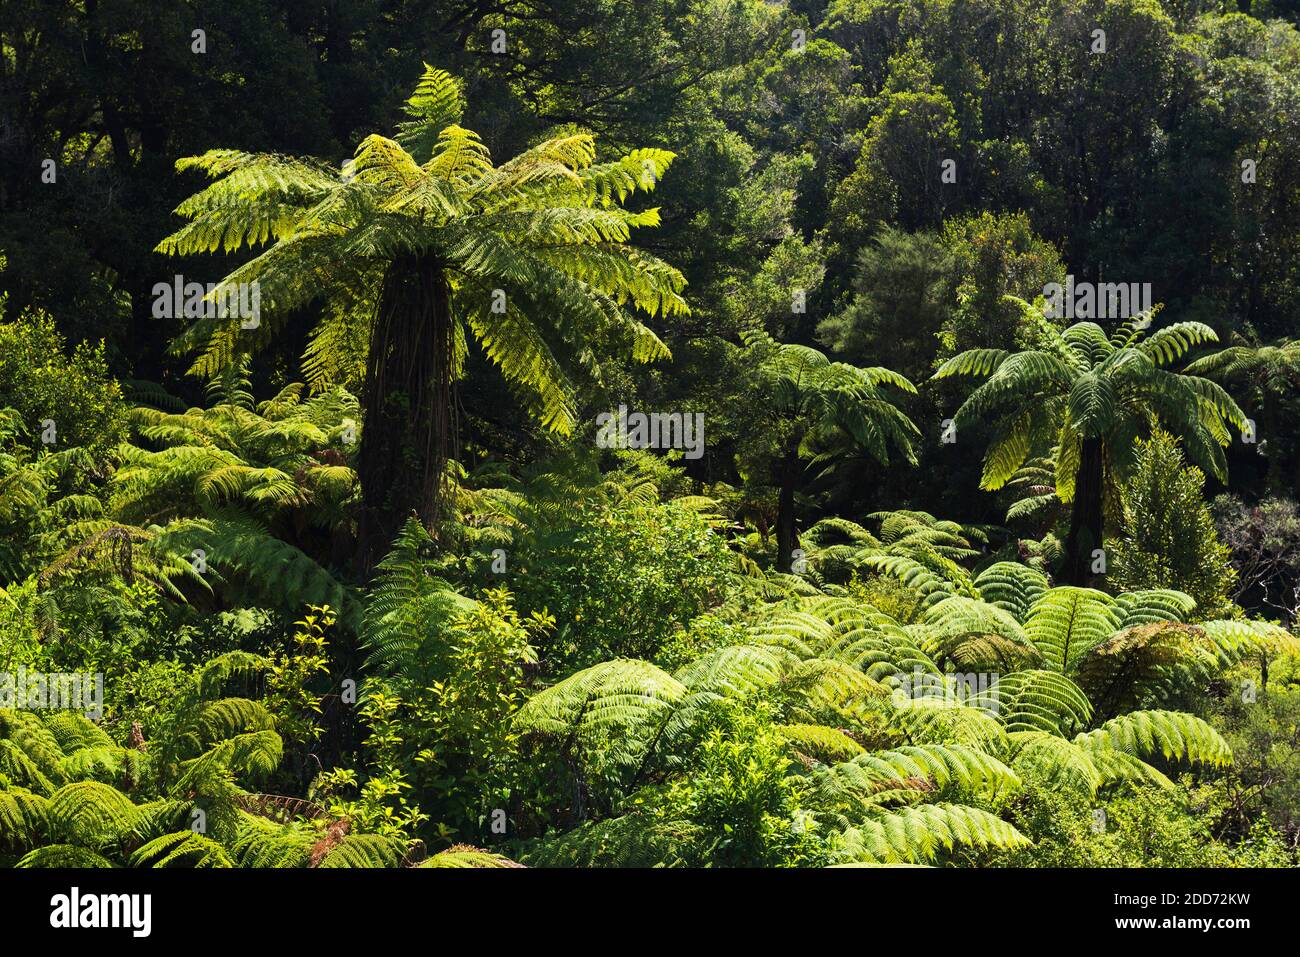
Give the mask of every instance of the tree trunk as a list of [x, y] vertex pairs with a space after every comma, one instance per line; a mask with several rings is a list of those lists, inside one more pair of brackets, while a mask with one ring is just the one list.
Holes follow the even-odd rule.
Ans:
[[1065, 545], [1065, 553], [1058, 578], [1061, 584], [1084, 586], [1089, 584], [1093, 576], [1094, 550], [1101, 547], [1103, 531], [1103, 458], [1101, 439], [1085, 439], [1082, 444], [1080, 463], [1076, 478], [1070, 528]]
[[799, 539], [796, 527], [794, 508], [795, 487], [798, 474], [798, 443], [794, 442], [787, 446], [780, 473], [780, 488], [776, 528], [778, 552], [777, 561], [777, 570], [783, 573], [792, 573], [793, 550], [799, 547]]
[[445, 468], [455, 436], [452, 366], [453, 348], [450, 291], [443, 265], [431, 256], [395, 260], [386, 273], [371, 337], [363, 399], [364, 415], [357, 470], [362, 490], [357, 566], [362, 577], [369, 577], [406, 520], [414, 513], [428, 528], [437, 520]]
[[1260, 413], [1255, 436], [1256, 450], [1261, 439], [1266, 443], [1266, 462], [1265, 487], [1268, 492], [1283, 496], [1287, 495], [1286, 478], [1283, 473], [1283, 461], [1285, 457], [1281, 441], [1283, 433], [1275, 408], [1272, 395], [1264, 394], [1260, 406]]

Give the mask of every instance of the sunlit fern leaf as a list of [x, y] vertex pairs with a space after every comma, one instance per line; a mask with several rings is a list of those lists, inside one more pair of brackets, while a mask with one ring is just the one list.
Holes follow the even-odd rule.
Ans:
[[130, 831], [137, 819], [137, 809], [127, 796], [107, 784], [83, 781], [64, 785], [50, 797], [48, 812], [51, 836], [57, 839], [103, 848]]
[[462, 119], [466, 105], [461, 82], [445, 72], [424, 64], [424, 71], [415, 89], [404, 105], [403, 110], [408, 119], [398, 124], [398, 139], [413, 156], [427, 158], [439, 133], [448, 126], [458, 123]]
[[885, 553], [924, 560], [930, 557], [946, 560], [942, 567], [950, 571], [957, 569], [952, 563], [979, 555], [975, 544], [987, 542], [987, 535], [978, 528], [939, 519], [927, 512], [911, 510], [896, 510], [872, 513], [867, 517], [881, 523], [880, 540]]
[[40, 795], [19, 787], [11, 787], [7, 789], [0, 789], [0, 846], [10, 850], [26, 850], [38, 843], [48, 828], [49, 810], [49, 801]]
[[[33, 759], [15, 742], [10, 740], [0, 739], [0, 774], [11, 784], [30, 789], [42, 795], [52, 794], [59, 785], [45, 774]], [[57, 766], [57, 773], [61, 775], [66, 773], [61, 759]]]
[[460, 595], [444, 580], [429, 573], [425, 556], [433, 547], [432, 539], [420, 522], [412, 518], [405, 522], [389, 552], [380, 562], [362, 614], [360, 635], [372, 669], [382, 675], [415, 675], [437, 663], [437, 646], [446, 627], [458, 613], [471, 610], [477, 603]]
[[911, 698], [899, 700], [895, 691], [894, 706], [887, 714], [890, 725], [897, 728], [914, 744], [957, 744], [969, 746], [994, 756], [1000, 756], [1006, 749], [1006, 732], [1001, 722], [986, 710], [936, 698]]
[[1025, 631], [1031, 641], [1038, 649], [1047, 667], [1068, 674], [1090, 649], [1106, 639], [1119, 628], [1120, 614], [1114, 599], [1102, 592], [1092, 589], [1062, 586], [1047, 590], [1035, 600], [1025, 622]]
[[991, 491], [1001, 489], [1025, 462], [1031, 451], [1037, 417], [1033, 408], [1029, 408], [1017, 416], [1009, 418], [1005, 431], [991, 442], [985, 457], [980, 484], [982, 490]]
[[777, 735], [788, 744], [795, 755], [801, 759], [829, 764], [846, 761], [864, 752], [862, 746], [842, 730], [816, 724], [785, 724], [776, 726]]
[[921, 594], [923, 604], [928, 607], [952, 596], [955, 592], [954, 584], [912, 558], [886, 555], [869, 557], [863, 560], [864, 566], [881, 573], [897, 578], [905, 585]]
[[968, 634], [946, 651], [947, 656], [957, 668], [969, 671], [992, 672], [1004, 672], [1038, 663], [1040, 659], [1036, 649], [1020, 641], [997, 634]]
[[48, 844], [33, 850], [20, 859], [15, 866], [21, 868], [94, 869], [106, 869], [116, 867], [113, 863], [103, 856], [87, 848], [71, 844]]
[[1215, 648], [1220, 668], [1232, 666], [1250, 655], [1263, 654], [1271, 656], [1285, 653], [1292, 654], [1300, 653], [1300, 640], [1284, 628], [1265, 622], [1234, 620], [1215, 620], [1198, 623], [1198, 627], [1202, 630]]
[[748, 694], [773, 684], [779, 679], [783, 671], [794, 665], [799, 660], [796, 655], [778, 646], [764, 647], [742, 645], [721, 648], [702, 657], [678, 670], [673, 677], [683, 685], [695, 691], [710, 691], [726, 696], [736, 696]]
[[102, 728], [81, 714], [73, 711], [60, 711], [47, 716], [43, 722], [52, 734], [63, 751], [70, 755], [83, 748], [111, 748], [117, 746]]
[[283, 742], [279, 734], [271, 729], [238, 735], [232, 739], [234, 748], [230, 761], [230, 767], [241, 780], [259, 780], [270, 776], [278, 767], [283, 757]]
[[1102, 776], [1102, 788], [1123, 785], [1138, 785], [1173, 790], [1177, 787], [1171, 779], [1150, 764], [1126, 752], [1107, 749], [1093, 749], [1089, 753], [1095, 765]]
[[871, 678], [857, 667], [832, 659], [813, 658], [794, 665], [783, 675], [780, 684], [783, 694], [800, 700], [813, 710], [820, 706], [844, 708], [872, 699], [883, 700], [889, 693], [887, 687]]
[[231, 843], [231, 852], [241, 867], [264, 868], [300, 868], [308, 865], [316, 838], [312, 833], [285, 826], [251, 815], [243, 814], [234, 839]]
[[[96, 780], [105, 783], [121, 783], [127, 770], [128, 751], [116, 746], [103, 747], [80, 748], [69, 754], [63, 763], [65, 773], [70, 780]], [[141, 768], [136, 766], [128, 777], [138, 782]]]
[[853, 629], [842, 636], [824, 652], [825, 656], [851, 665], [861, 670], [875, 681], [888, 683], [891, 679], [903, 674], [913, 674], [919, 671], [925, 674], [938, 674], [941, 670], [929, 653], [919, 645], [907, 630], [881, 616], [881, 620], [873, 621], [870, 626]]
[[210, 591], [210, 585], [167, 546], [159, 529], [124, 525], [116, 521], [97, 519], [78, 523], [70, 545], [48, 563], [41, 572], [39, 581], [45, 592], [39, 597], [49, 599], [51, 621], [57, 625], [58, 611], [51, 590], [70, 580], [84, 577], [88, 571], [105, 572], [130, 583], [138, 577], [151, 582], [176, 601], [187, 600], [175, 583], [181, 580], [199, 589]]
[[638, 742], [625, 752], [615, 750], [588, 765], [599, 773], [608, 774], [613, 770], [621, 774], [627, 768], [635, 766], [636, 777], [631, 779], [630, 784], [646, 772], [671, 772], [689, 769], [702, 731], [708, 727], [710, 719], [724, 698], [712, 691], [689, 691], [672, 708], [647, 743]]
[[334, 384], [358, 392], [364, 387], [366, 356], [373, 319], [371, 304], [376, 297], [381, 273], [373, 269], [358, 269], [355, 287], [341, 286], [337, 295], [331, 298], [322, 309], [322, 318], [310, 335], [303, 353], [302, 368], [306, 383], [314, 393], [323, 393]]
[[994, 604], [961, 596], [953, 596], [928, 607], [924, 615], [925, 630], [927, 637], [941, 653], [961, 667], [985, 667], [1002, 671], [1022, 667], [1035, 661], [1040, 655], [1012, 613]]
[[930, 745], [910, 745], [887, 751], [868, 752], [831, 767], [815, 768], [811, 775], [813, 786], [811, 798], [814, 809], [821, 808], [853, 821], [860, 821], [877, 804], [883, 785], [898, 786], [923, 793], [940, 792], [951, 787], [992, 797], [1013, 792], [1021, 786], [1016, 774], [999, 760], [976, 749], [961, 745]]
[[844, 870], [857, 869], [931, 869], [934, 865], [926, 864], [904, 863], [883, 863], [872, 861], [849, 861], [826, 865], [826, 869]]
[[565, 748], [575, 747], [591, 762], [598, 773], [615, 775], [640, 765], [665, 729], [679, 704], [689, 696], [687, 687], [652, 664], [632, 659], [616, 659], [587, 668], [532, 696], [516, 714], [513, 722], [520, 731], [556, 740]]
[[322, 197], [335, 180], [322, 166], [271, 154], [251, 154], [233, 150], [217, 149], [198, 156], [177, 159], [177, 171], [197, 169], [217, 181], [187, 199], [177, 209], [178, 214], [188, 217], [190, 222], [158, 245], [158, 251], [171, 254], [237, 251], [242, 245], [256, 246], [270, 239], [289, 235], [300, 220], [303, 206]]
[[801, 658], [812, 657], [818, 650], [827, 646], [834, 640], [835, 630], [829, 622], [809, 613], [786, 607], [767, 611], [759, 617], [759, 621], [749, 627], [751, 642], [757, 645], [780, 647]]
[[821, 594], [799, 603], [801, 609], [829, 623], [839, 635], [853, 629], [889, 620], [870, 607], [841, 596], [832, 596]]
[[1262, 345], [1250, 344], [1242, 340], [1242, 344], [1235, 345], [1210, 354], [1189, 364], [1186, 371], [1199, 375], [1210, 374], [1218, 378], [1230, 380], [1254, 380], [1265, 384], [1270, 391], [1286, 392], [1300, 375], [1300, 340], [1278, 340], [1274, 343]]
[[234, 744], [229, 741], [222, 741], [196, 757], [181, 762], [179, 766], [179, 776], [172, 787], [173, 795], [198, 794], [221, 797], [233, 797], [235, 787], [229, 765], [234, 752]]
[[761, 567], [754, 560], [743, 554], [735, 553], [737, 573], [733, 578], [733, 585], [739, 594], [756, 603], [778, 601], [816, 593], [817, 588], [801, 576], [785, 575]]
[[1069, 790], [1085, 794], [1091, 799], [1106, 780], [1098, 766], [1093, 752], [1053, 733], [1041, 731], [1021, 730], [1009, 733], [1009, 764], [1028, 783], [1051, 790]]
[[1141, 343], [1140, 348], [1159, 365], [1171, 365], [1199, 345], [1216, 342], [1218, 338], [1214, 330], [1202, 323], [1196, 322], [1178, 322], [1163, 327]]
[[1218, 648], [1200, 627], [1169, 621], [1158, 621], [1126, 628], [1091, 648], [1077, 665], [1076, 680], [1088, 693], [1102, 715], [1119, 713], [1144, 704], [1159, 703], [1172, 697], [1188, 683], [1209, 676], [1219, 665]]
[[271, 668], [271, 663], [267, 658], [250, 652], [232, 651], [213, 658], [202, 665], [198, 674], [198, 694], [205, 699], [216, 699], [230, 689], [231, 682], [251, 682]]
[[1156, 710], [1148, 710], [1129, 713], [1109, 720], [1098, 729], [1077, 735], [1074, 741], [1089, 750], [1107, 749], [1123, 752], [1139, 758], [1158, 756], [1168, 761], [1219, 766], [1231, 763], [1232, 755], [1229, 745], [1215, 729], [1202, 719], [1186, 713]]
[[275, 719], [261, 702], [243, 698], [232, 697], [206, 703], [199, 708], [193, 716], [193, 726], [196, 730], [200, 746], [204, 747], [251, 732], [273, 732]]
[[683, 865], [682, 852], [702, 836], [700, 827], [684, 821], [658, 820], [641, 811], [634, 811], [619, 817], [583, 824], [558, 836], [545, 838], [530, 846], [521, 857], [528, 867], [670, 867]]
[[37, 715], [29, 711], [0, 710], [0, 731], [4, 732], [0, 740], [0, 770], [21, 785], [48, 795], [57, 787], [69, 781], [63, 766], [66, 756], [53, 733], [48, 729]]
[[129, 859], [130, 866], [158, 868], [175, 867], [200, 868], [228, 868], [236, 866], [228, 854], [219, 842], [189, 830], [164, 835], [141, 846], [132, 853]]
[[190, 826], [194, 821], [194, 802], [187, 800], [161, 799], [137, 804], [136, 813], [126, 843], [138, 845], [146, 843], [169, 833], [177, 832]]
[[406, 853], [406, 845], [401, 839], [375, 834], [348, 834], [316, 866], [323, 868], [393, 868], [399, 866]]
[[728, 520], [720, 511], [720, 504], [717, 499], [708, 496], [698, 495], [683, 495], [671, 499], [672, 504], [680, 506], [696, 513], [713, 527], [718, 528], [726, 524]]
[[1083, 691], [1074, 681], [1059, 673], [1043, 670], [1027, 670], [1000, 676], [995, 682], [991, 697], [996, 703], [996, 715], [1009, 732], [1040, 731], [1069, 736], [1087, 727], [1093, 712], [1092, 705]]
[[948, 804], [933, 804], [904, 808], [881, 814], [845, 831], [842, 836], [845, 858], [882, 863], [909, 863], [932, 862], [946, 852], [961, 847], [980, 849], [993, 847], [1009, 849], [1026, 846], [1032, 842], [1011, 825], [986, 811], [968, 806]]
[[1124, 628], [1161, 622], [1184, 622], [1196, 606], [1195, 600], [1185, 593], [1172, 589], [1154, 589], [1122, 593], [1116, 599], [1121, 611], [1120, 627]]
[[1009, 613], [1019, 622], [1024, 623], [1034, 602], [1048, 589], [1048, 578], [1040, 572], [1016, 562], [997, 562], [982, 570], [974, 579], [974, 583], [982, 599]]
[[661, 149], [644, 148], [635, 150], [615, 161], [592, 165], [579, 173], [588, 199], [607, 206], [615, 200], [621, 201], [637, 189], [651, 190], [673, 161], [675, 154]]
[[520, 730], [554, 736], [564, 736], [581, 732], [583, 723], [594, 721], [615, 721], [635, 725], [662, 713], [685, 695], [687, 688], [671, 676], [649, 663], [632, 659], [616, 659], [585, 669], [534, 695], [515, 717]]
[[521, 868], [525, 866], [500, 854], [468, 845], [454, 845], [448, 849], [428, 857], [415, 866], [421, 868], [485, 868], [490, 869], [513, 868]]
[[997, 349], [972, 349], [945, 361], [935, 373], [935, 378], [941, 378], [962, 375], [987, 376], [993, 373], [1011, 354], [1005, 350]]
[[765, 574], [766, 582], [772, 590], [769, 594], [773, 597], [815, 597], [821, 594], [820, 590], [811, 582], [806, 577], [768, 569]]
[[832, 516], [818, 521], [801, 535], [801, 541], [819, 546], [827, 546], [840, 542], [871, 546], [878, 546], [882, 543], [872, 533], [862, 526], [846, 518]]

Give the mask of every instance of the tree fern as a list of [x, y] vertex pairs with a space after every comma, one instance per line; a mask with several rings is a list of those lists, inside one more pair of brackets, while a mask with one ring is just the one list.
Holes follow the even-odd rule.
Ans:
[[[427, 65], [394, 139], [371, 133], [360, 142], [342, 177], [323, 163], [219, 150], [180, 161], [179, 168], [199, 170], [216, 181], [176, 209], [190, 222], [158, 245], [161, 252], [181, 255], [267, 243], [270, 247], [224, 279], [222, 289], [257, 281], [267, 315], [251, 336], [231, 317], [201, 320], [184, 342], [201, 351], [195, 370], [208, 376], [231, 363], [240, 351], [262, 346], [291, 312], [318, 300], [331, 305], [311, 344], [312, 371], [347, 368], [348, 359], [331, 354], [342, 333], [369, 334], [368, 347], [346, 346], [345, 355], [366, 354], [366, 419], [359, 460], [366, 500], [362, 533], [365, 555], [387, 545], [412, 509], [431, 521], [451, 440], [451, 389], [463, 374], [466, 340], [475, 339], [544, 427], [567, 434], [576, 424], [569, 376], [555, 356], [563, 342], [598, 372], [591, 341], [620, 346], [637, 362], [665, 358], [669, 350], [633, 313], [654, 317], [686, 313], [681, 273], [654, 257], [627, 245], [633, 229], [658, 225], [658, 210], [632, 211], [620, 205], [630, 194], [651, 191], [674, 158], [667, 150], [641, 150], [597, 166], [594, 137], [586, 133], [556, 135], [497, 167], [477, 135], [457, 124], [464, 106], [456, 79]], [[418, 436], [421, 462], [413, 469], [389, 455], [401, 435]], [[394, 418], [387, 397], [399, 390], [414, 402], [406, 414]], [[429, 359], [413, 365], [408, 360], [427, 340]]]
[[1132, 470], [1135, 438], [1156, 421], [1182, 438], [1191, 458], [1222, 481], [1227, 471], [1223, 449], [1230, 443], [1229, 426], [1244, 427], [1246, 415], [1221, 387], [1195, 375], [1174, 373], [1168, 368], [1196, 345], [1216, 341], [1215, 332], [1201, 323], [1185, 322], [1164, 326], [1146, 337], [1140, 325], [1131, 319], [1110, 338], [1095, 322], [1080, 322], [1060, 332], [1042, 319], [1027, 302], [1015, 300], [1040, 329], [1037, 347], [1014, 353], [983, 349], [960, 354], [941, 365], [934, 377], [975, 376], [986, 380], [969, 395], [953, 417], [959, 427], [978, 422], [994, 422], [1001, 428], [986, 457], [982, 488], [1001, 489], [1036, 449], [1057, 446], [1055, 491], [1062, 502], [1073, 502], [1062, 580], [1077, 587], [1088, 583], [1093, 550], [1102, 544], [1104, 488], [1113, 488]]

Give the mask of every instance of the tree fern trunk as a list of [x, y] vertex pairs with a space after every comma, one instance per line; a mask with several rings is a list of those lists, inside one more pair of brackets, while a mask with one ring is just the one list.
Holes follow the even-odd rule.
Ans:
[[1101, 439], [1087, 439], [1082, 442], [1080, 464], [1076, 479], [1070, 528], [1065, 545], [1065, 553], [1059, 579], [1062, 584], [1085, 586], [1089, 584], [1093, 575], [1093, 550], [1101, 547], [1103, 527], [1103, 452]]
[[357, 570], [367, 578], [391, 544], [404, 521], [413, 513], [429, 527], [437, 520], [444, 470], [455, 435], [452, 371], [453, 345], [449, 287], [443, 265], [431, 256], [394, 261], [386, 274], [370, 342], [364, 396], [364, 417], [357, 471], [363, 489]]
[[1263, 439], [1267, 442], [1265, 489], [1277, 495], [1287, 495], [1286, 482], [1282, 466], [1284, 457], [1280, 440], [1283, 433], [1274, 406], [1273, 396], [1265, 394], [1261, 403], [1260, 420], [1257, 430], [1256, 441]]
[[794, 503], [795, 488], [798, 471], [798, 447], [797, 442], [787, 448], [782, 466], [776, 529], [778, 550], [777, 563], [777, 571], [790, 574], [794, 549], [798, 547], [799, 541], [795, 520]]

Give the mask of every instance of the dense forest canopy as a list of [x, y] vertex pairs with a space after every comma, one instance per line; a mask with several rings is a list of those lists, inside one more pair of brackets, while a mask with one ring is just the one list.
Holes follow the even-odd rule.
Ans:
[[1300, 9], [1288, 0], [568, 0], [285, 2], [281, 0], [5, 0], [0, 22], [0, 858], [5, 866], [426, 867], [605, 866], [1295, 866], [1300, 849], [1300, 179]]

